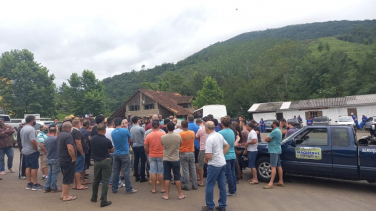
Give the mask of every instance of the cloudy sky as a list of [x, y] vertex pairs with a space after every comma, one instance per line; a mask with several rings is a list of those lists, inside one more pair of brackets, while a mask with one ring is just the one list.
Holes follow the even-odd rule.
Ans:
[[147, 69], [166, 62], [177, 62], [217, 41], [223, 41], [242, 33], [270, 28], [276, 28], [288, 25], [335, 20], [353, 20], [376, 19], [376, 0], [317, 0], [313, 1], [291, 0], [282, 0], [206, 1], [148, 0], [126, 1], [66, 0], [59, 3], [55, 1], [23, 0], [1, 1], [0, 26], [0, 53], [14, 49], [27, 49], [34, 53], [35, 60], [48, 68], [56, 77], [55, 83], [59, 85], [68, 78], [74, 72], [81, 73], [85, 68], [94, 71], [97, 77], [101, 79], [132, 70], [139, 70], [143, 64]]

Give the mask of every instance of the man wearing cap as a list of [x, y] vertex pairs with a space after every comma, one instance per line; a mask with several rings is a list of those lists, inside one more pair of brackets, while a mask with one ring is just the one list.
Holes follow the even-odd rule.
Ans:
[[5, 124], [4, 118], [0, 118], [0, 175], [5, 175], [5, 164], [4, 160], [5, 154], [7, 155], [8, 159], [7, 166], [10, 172], [13, 173], [15, 172], [12, 167], [13, 167], [13, 158], [14, 154], [13, 143], [13, 135], [15, 131], [13, 127]]
[[21, 124], [17, 130], [17, 141], [18, 147], [20, 151], [20, 157], [19, 172], [19, 179], [26, 179], [26, 172], [25, 174], [26, 168], [25, 158], [24, 156], [21, 152], [22, 151], [22, 147], [21, 134], [20, 136], [21, 129], [25, 126], [26, 122], [26, 121], [24, 118], [21, 122]]

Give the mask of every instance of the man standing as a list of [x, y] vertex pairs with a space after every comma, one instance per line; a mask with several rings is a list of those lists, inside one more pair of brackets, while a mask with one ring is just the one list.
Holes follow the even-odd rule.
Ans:
[[25, 156], [21, 153], [23, 146], [22, 148], [21, 134], [20, 136], [21, 130], [25, 125], [27, 120], [23, 119], [20, 126], [17, 130], [17, 142], [20, 153], [20, 157], [19, 172], [19, 179], [26, 179], [26, 172], [25, 174], [26, 169]]
[[60, 120], [56, 117], [55, 116], [54, 123], [56, 125], [57, 125], [59, 121]]
[[283, 171], [281, 166], [281, 162], [280, 158], [281, 150], [282, 132], [281, 132], [279, 123], [276, 119], [272, 124], [273, 130], [265, 139], [268, 145], [268, 151], [270, 155], [271, 176], [270, 183], [262, 188], [266, 189], [270, 189], [274, 187], [273, 184], [276, 175], [276, 171], [278, 168], [279, 179], [279, 183], [278, 181], [277, 186], [284, 187], [283, 178]]
[[[198, 130], [196, 134], [196, 137], [199, 141], [199, 152], [197, 158], [197, 167], [198, 177], [199, 179], [198, 186], [203, 187], [204, 187], [204, 173], [205, 161], [204, 163], [205, 153], [206, 141], [208, 137], [208, 135], [206, 132], [205, 125], [203, 125], [203, 127]], [[195, 152], [196, 154], [196, 151]]]
[[71, 134], [74, 140], [75, 140], [75, 144], [77, 149], [77, 153], [75, 169], [75, 176], [73, 187], [73, 189], [82, 190], [88, 189], [88, 187], [82, 185], [81, 182], [81, 176], [84, 181], [85, 176], [83, 172], [85, 171], [85, 150], [87, 150], [87, 146], [85, 140], [80, 131], [81, 125], [79, 119], [74, 119], [72, 123], [73, 129], [72, 128]]
[[260, 123], [261, 134], [262, 133], [266, 132], [265, 131], [265, 124], [263, 118], [261, 118]]
[[[119, 118], [115, 118], [114, 123], [116, 128], [112, 131], [112, 138], [114, 145], [115, 150], [113, 160], [113, 170], [114, 168], [113, 177], [113, 184], [119, 184], [120, 172], [121, 168], [123, 168], [126, 188], [126, 193], [132, 194], [138, 192], [131, 186], [130, 177], [130, 170], [131, 164], [129, 154], [129, 142], [132, 142], [132, 138], [130, 133], [128, 129], [121, 128], [121, 124], [122, 120]], [[118, 189], [118, 185], [112, 185], [112, 192], [117, 194]]]
[[206, 133], [209, 134], [206, 143], [206, 147], [205, 151], [206, 153], [205, 157], [205, 161], [208, 165], [208, 171], [207, 175], [205, 196], [206, 206], [202, 207], [202, 211], [213, 211], [215, 204], [213, 200], [214, 188], [217, 181], [220, 193], [220, 197], [218, 201], [220, 206], [214, 208], [222, 211], [226, 210], [227, 205], [226, 202], [227, 198], [226, 193], [226, 180], [225, 176], [226, 166], [226, 161], [224, 156], [228, 151], [230, 147], [226, 141], [221, 134], [217, 133], [214, 129], [215, 127], [213, 122], [210, 121], [205, 124]]
[[13, 165], [13, 159], [14, 155], [13, 142], [13, 135], [15, 131], [13, 127], [5, 124], [4, 118], [0, 118], [0, 175], [5, 175], [5, 165], [4, 158], [6, 153], [8, 159], [7, 162], [7, 166], [10, 172], [13, 173], [16, 171], [12, 169]]
[[[39, 161], [38, 163], [40, 152], [39, 154], [38, 143], [36, 136], [36, 132], [33, 126], [36, 124], [35, 116], [27, 116], [26, 119], [26, 125], [22, 128], [21, 133], [21, 139], [23, 148], [22, 149], [21, 153], [25, 156], [26, 166], [26, 175], [28, 184], [27, 185], [26, 189], [37, 190], [42, 190], [43, 188], [44, 187], [37, 183], [37, 174], [39, 166]], [[31, 179], [32, 177], [33, 181], [32, 183]]]
[[164, 125], [164, 118], [163, 120], [161, 113], [160, 115], [159, 113], [158, 118], [160, 125]]
[[58, 160], [57, 141], [56, 136], [57, 128], [55, 124], [51, 124], [49, 127], [49, 135], [45, 141], [46, 142], [44, 142], [47, 153], [47, 161], [49, 172], [47, 178], [47, 180], [45, 186], [45, 192], [61, 192], [60, 188], [59, 190], [56, 184], [57, 182], [58, 173], [60, 172], [60, 166]]
[[311, 115], [307, 120], [307, 126], [309, 126], [313, 124], [313, 120]]
[[197, 177], [195, 165], [194, 148], [195, 134], [192, 130], [188, 130], [188, 123], [187, 121], [183, 121], [182, 120], [181, 125], [183, 131], [179, 133], [182, 139], [182, 144], [180, 148], [180, 160], [182, 168], [183, 174], [183, 178], [184, 180], [182, 189], [185, 190], [189, 191], [190, 190], [189, 181], [189, 175], [191, 175], [192, 183], [192, 188], [193, 190], [197, 190], [198, 183], [197, 182]]
[[290, 136], [292, 134], [298, 130], [294, 127], [294, 123], [292, 122], [290, 122], [286, 125], [288, 126], [288, 130], [286, 134], [286, 137]]
[[100, 206], [103, 207], [113, 204], [111, 201], [107, 201], [108, 185], [112, 170], [110, 155], [109, 153], [114, 153], [114, 148], [111, 141], [105, 137], [106, 127], [103, 123], [99, 123], [97, 127], [98, 134], [92, 138], [91, 143], [91, 147], [93, 156], [94, 164], [94, 179], [92, 187], [93, 191], [92, 190], [91, 202], [97, 202], [98, 192], [100, 181], [102, 181], [101, 202]]
[[68, 121], [63, 123], [62, 130], [57, 137], [58, 151], [58, 159], [61, 170], [63, 176], [62, 195], [61, 197], [63, 201], [72, 201], [78, 198], [69, 194], [69, 190], [70, 184], [72, 184], [74, 180], [75, 173], [76, 159], [77, 150], [75, 142], [73, 137], [71, 134], [72, 126], [71, 122]]
[[246, 127], [249, 132], [247, 139], [246, 137], [247, 143], [246, 142], [247, 151], [248, 163], [248, 167], [251, 168], [252, 174], [252, 179], [247, 181], [250, 183], [248, 184], [258, 184], [257, 172], [256, 167], [256, 160], [258, 152], [258, 144], [257, 135], [255, 131], [254, 130], [254, 124], [250, 123], [246, 126]]
[[236, 165], [235, 143], [235, 135], [234, 133], [229, 127], [231, 123], [231, 119], [227, 117], [223, 117], [221, 120], [222, 130], [218, 132], [218, 133], [222, 135], [228, 144], [230, 146], [228, 152], [223, 156], [225, 156], [226, 164], [226, 172], [225, 174], [228, 185], [228, 191], [227, 196], [235, 196], [237, 191], [236, 182], [237, 182], [235, 173]]
[[287, 123], [285, 119], [283, 117], [280, 121], [280, 130], [282, 134], [282, 138], [283, 140], [286, 136], [287, 130]]
[[255, 120], [251, 120], [251, 121], [254, 125], [254, 129], [257, 135], [258, 141], [259, 142], [261, 142], [261, 128], [260, 128]]
[[297, 118], [299, 122], [300, 125], [302, 123], [302, 119], [299, 114]]
[[[159, 181], [163, 181], [163, 176], [164, 172], [163, 165], [163, 149], [164, 151], [161, 141], [161, 137], [165, 135], [166, 134], [159, 129], [159, 125], [160, 125], [158, 120], [153, 120], [152, 125], [153, 130], [147, 135], [146, 136], [144, 145], [145, 153], [148, 154], [150, 166], [151, 181], [152, 187], [151, 193], [156, 193], [156, 189], [157, 173], [158, 175], [158, 179]], [[165, 193], [165, 186], [163, 182], [161, 182], [161, 193]]]
[[[134, 156], [134, 167], [135, 181], [138, 182], [144, 182], [148, 181], [145, 177], [145, 170], [146, 156], [144, 148], [144, 141], [145, 129], [140, 126], [140, 120], [138, 116], [133, 116], [132, 118], [133, 126], [130, 131], [132, 139], [133, 145], [132, 144]], [[141, 160], [140, 171], [139, 168], [139, 162], [140, 158]]]
[[[90, 161], [91, 155], [89, 154], [90, 142], [91, 138], [90, 133], [90, 124], [89, 120], [84, 120], [80, 129], [81, 134], [84, 138], [87, 148], [87, 149], [88, 150], [84, 151], [85, 155], [85, 171], [87, 168], [88, 170], [90, 165]], [[84, 178], [80, 178], [83, 180], [84, 180]]]
[[37, 137], [38, 138], [40, 154], [40, 168], [42, 175], [42, 179], [47, 179], [48, 171], [47, 157], [47, 153], [44, 143], [47, 138], [48, 128], [46, 125], [41, 125], [40, 127], [40, 131]]
[[181, 179], [180, 169], [179, 152], [182, 142], [182, 138], [179, 134], [173, 133], [175, 126], [173, 122], [168, 122], [167, 125], [168, 133], [161, 138], [162, 146], [164, 147], [163, 156], [164, 178], [166, 192], [162, 198], [168, 201], [169, 197], [169, 191], [170, 181], [172, 178], [171, 171], [173, 172], [175, 184], [178, 192], [178, 198], [183, 199], [187, 197], [182, 194], [181, 183], [180, 179]]
[[[194, 150], [195, 159], [195, 163], [197, 176], [199, 176], [198, 161], [200, 149], [200, 140], [198, 138], [195, 138], [194, 142], [194, 146], [195, 152]], [[194, 123], [194, 117], [191, 113], [187, 118], [188, 122], [188, 130], [193, 131], [196, 137], [196, 135], [199, 129], [200, 129], [198, 125]], [[203, 182], [200, 184], [203, 185]]]

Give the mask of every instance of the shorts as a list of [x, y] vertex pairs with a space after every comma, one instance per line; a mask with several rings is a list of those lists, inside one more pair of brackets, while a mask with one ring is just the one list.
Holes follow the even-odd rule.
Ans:
[[248, 167], [251, 168], [256, 168], [256, 164], [255, 166], [257, 155], [258, 155], [258, 151], [249, 151], [247, 152], [248, 162]]
[[179, 181], [181, 180], [180, 167], [180, 161], [163, 161], [163, 165], [165, 174], [164, 173], [163, 179], [166, 180], [171, 180], [172, 176], [171, 174], [171, 170], [172, 170], [174, 177], [174, 181]]
[[150, 169], [150, 174], [164, 174], [163, 159], [163, 157], [149, 157]]
[[74, 179], [75, 171], [76, 162], [71, 162], [67, 161], [69, 162], [63, 162], [59, 163], [61, 168], [61, 170], [63, 177], [63, 183], [64, 185], [68, 185], [73, 184]]
[[84, 172], [85, 162], [85, 155], [80, 155], [82, 156], [78, 156], [76, 159], [75, 172], [77, 173]]
[[200, 169], [200, 170], [204, 168], [205, 162], [204, 163], [205, 154], [205, 150], [200, 150], [198, 157], [198, 169]]
[[40, 167], [43, 168], [47, 168], [48, 167], [47, 160], [47, 155], [41, 152], [40, 153]]
[[35, 152], [33, 153], [28, 155], [24, 155], [25, 159], [25, 164], [26, 168], [37, 169], [39, 168], [39, 160], [40, 152]]
[[199, 149], [195, 149], [195, 163], [198, 163], [199, 158], [199, 154], [200, 150]]
[[271, 153], [270, 156], [270, 166], [273, 167], [281, 167], [281, 165], [280, 154]]

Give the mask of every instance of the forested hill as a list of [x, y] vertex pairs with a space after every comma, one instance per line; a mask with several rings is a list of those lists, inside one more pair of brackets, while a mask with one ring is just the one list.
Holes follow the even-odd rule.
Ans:
[[114, 111], [139, 88], [144, 88], [168, 91], [175, 91], [182, 94], [193, 95], [203, 87], [203, 79], [207, 76], [212, 76], [219, 84], [225, 95], [224, 101], [231, 115], [245, 114], [251, 105], [256, 102], [278, 101], [341, 96], [359, 94], [376, 93], [376, 60], [376, 40], [376, 20], [368, 20], [364, 21], [335, 21], [288, 26], [280, 28], [242, 34], [223, 42], [219, 42], [210, 46], [175, 64], [165, 63], [150, 69], [143, 69], [139, 71], [126, 72], [103, 80], [105, 88], [107, 109]]

